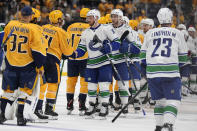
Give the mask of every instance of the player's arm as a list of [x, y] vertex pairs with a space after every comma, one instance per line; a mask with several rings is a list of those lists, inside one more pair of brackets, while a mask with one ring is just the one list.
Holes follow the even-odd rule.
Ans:
[[6, 44], [3, 42], [5, 42], [7, 38], [11, 31], [10, 28], [11, 28], [9, 22], [5, 27], [4, 29], [4, 33], [3, 40], [1, 46], [3, 48], [4, 48], [5, 51], [7, 51], [7, 45], [2, 45], [2, 44]]
[[148, 34], [148, 32], [145, 36], [144, 42], [141, 47], [140, 56], [141, 64], [145, 66], [146, 66], [146, 52], [148, 48], [148, 36], [149, 38]]
[[131, 32], [127, 35], [129, 36], [127, 36], [128, 43], [126, 43], [127, 42], [127, 41], [125, 41], [124, 40], [122, 44], [124, 45], [124, 43], [126, 47], [126, 44], [127, 44], [128, 47], [128, 52], [132, 54], [139, 54], [140, 53], [141, 43], [139, 38], [137, 34], [137, 33], [129, 31]]
[[70, 38], [68, 32], [67, 34], [64, 30], [60, 30], [59, 32], [58, 30], [58, 37], [60, 45], [60, 49], [63, 54], [63, 55], [68, 56], [72, 55], [73, 51], [73, 49]]
[[183, 33], [177, 33], [179, 34], [179, 38], [180, 42], [179, 40], [178, 51], [179, 64], [180, 68], [182, 65], [183, 67], [184, 63], [185, 65], [188, 60], [188, 50], [186, 42], [184, 38], [184, 37]]
[[0, 27], [0, 44], [1, 46], [3, 42], [4, 32], [2, 27]]
[[31, 32], [31, 37], [32, 39], [30, 41], [30, 46], [33, 58], [37, 68], [39, 69], [44, 65], [46, 58], [46, 49], [44, 45], [43, 47], [44, 43], [43, 38], [41, 32], [35, 28], [35, 30], [34, 28]]
[[121, 42], [119, 38], [118, 37], [118, 36], [113, 29], [114, 28], [106, 28], [109, 26], [106, 26], [103, 33], [105, 33], [105, 34], [107, 37], [111, 42], [110, 43], [112, 51], [115, 51], [120, 49], [120, 44]]
[[81, 38], [77, 48], [70, 57], [75, 58], [79, 58], [83, 56], [84, 56], [87, 51], [86, 44], [86, 36], [85, 31], [84, 31], [81, 36]]

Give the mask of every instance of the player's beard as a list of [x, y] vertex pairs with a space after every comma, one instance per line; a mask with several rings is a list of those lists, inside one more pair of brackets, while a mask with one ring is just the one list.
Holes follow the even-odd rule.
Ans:
[[92, 21], [88, 21], [88, 23], [91, 27], [94, 26], [95, 22], [95, 19], [92, 23]]
[[114, 27], [118, 27], [119, 25], [119, 21], [117, 19], [116, 21], [112, 21], [112, 24]]

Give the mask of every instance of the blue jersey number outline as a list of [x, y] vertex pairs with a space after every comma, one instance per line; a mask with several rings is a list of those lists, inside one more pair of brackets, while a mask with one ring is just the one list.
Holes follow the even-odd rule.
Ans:
[[[153, 45], [156, 45], [151, 56], [151, 57], [155, 57], [160, 55], [164, 57], [170, 57], [171, 53], [172, 39], [170, 38], [163, 38], [162, 42], [161, 43], [161, 38], [157, 38], [159, 39], [154, 39], [153, 41]], [[156, 53], [159, 48], [161, 44], [167, 44], [165, 47], [166, 50], [161, 50], [161, 54], [158, 54]]]

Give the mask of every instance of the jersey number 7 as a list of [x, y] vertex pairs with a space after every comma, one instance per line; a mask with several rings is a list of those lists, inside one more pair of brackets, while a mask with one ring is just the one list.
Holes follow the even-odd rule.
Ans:
[[[170, 38], [162, 38], [164, 39], [159, 38], [158, 39], [154, 39], [153, 41], [153, 45], [155, 45], [155, 47], [151, 56], [152, 57], [160, 56], [160, 55], [164, 57], [170, 57], [171, 53], [172, 39]], [[159, 48], [162, 48], [161, 45], [162, 44], [166, 45], [164, 46], [165, 48], [159, 52], [158, 51]]]
[[[79, 37], [82, 35], [80, 34], [72, 34], [72, 47], [74, 47], [75, 39], [77, 37]], [[81, 41], [80, 40], [80, 38], [76, 39], [79, 40], [78, 43], [76, 40], [77, 44]], [[76, 37], [75, 37], [75, 36], [76, 36]]]
[[47, 35], [45, 35], [45, 39], [49, 40], [48, 41], [48, 47], [50, 47], [50, 45], [53, 39], [54, 38]]

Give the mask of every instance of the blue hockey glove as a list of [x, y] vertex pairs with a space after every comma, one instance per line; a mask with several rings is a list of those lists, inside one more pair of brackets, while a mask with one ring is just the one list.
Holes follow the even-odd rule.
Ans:
[[134, 54], [139, 54], [140, 52], [140, 48], [139, 48], [132, 42], [130, 43], [129, 44], [129, 53]]
[[129, 45], [130, 46], [128, 41], [124, 40], [120, 46], [119, 50], [121, 54], [122, 53], [128, 53], [129, 49]]
[[100, 50], [100, 52], [104, 53], [102, 54], [107, 54], [111, 53], [110, 41], [108, 40], [104, 40], [103, 42], [103, 46]]

